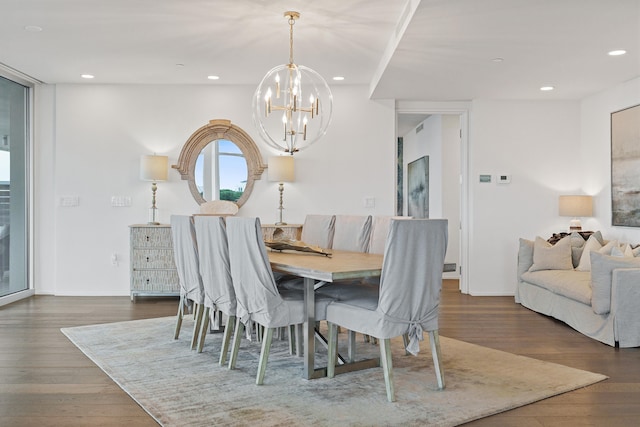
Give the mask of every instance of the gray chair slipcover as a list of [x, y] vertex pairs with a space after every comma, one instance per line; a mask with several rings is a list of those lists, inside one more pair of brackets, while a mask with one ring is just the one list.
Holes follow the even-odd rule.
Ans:
[[335, 220], [334, 233], [333, 242], [331, 248], [337, 250], [360, 252], [367, 252], [369, 244], [372, 220], [372, 216], [342, 215], [336, 215]]
[[[335, 220], [335, 229], [332, 249], [339, 250], [357, 252], [367, 252], [370, 241], [370, 236], [372, 229], [372, 216], [346, 215], [336, 215]], [[363, 293], [369, 296], [373, 295], [377, 295], [377, 282], [375, 287], [370, 286], [366, 281], [360, 280], [348, 280], [326, 284], [318, 290], [320, 293], [335, 299], [353, 298]]]
[[204, 304], [206, 308], [202, 323], [198, 350], [201, 351], [208, 325], [209, 313], [215, 311], [223, 313], [228, 317], [225, 329], [219, 362], [222, 366], [226, 361], [226, 356], [231, 332], [235, 323], [236, 309], [236, 298], [231, 276], [228, 243], [224, 217], [218, 216], [195, 216], [194, 221], [199, 257], [199, 267], [204, 289]]
[[410, 219], [410, 217], [394, 216], [374, 216], [372, 222], [368, 253], [384, 254], [387, 237], [389, 233], [390, 221], [393, 219]]
[[[302, 291], [284, 290], [279, 291], [276, 285], [264, 243], [259, 218], [228, 217], [227, 228], [231, 273], [237, 301], [236, 314], [237, 320], [229, 366], [230, 370], [235, 367], [242, 331], [253, 322], [267, 328], [264, 334], [256, 384], [262, 384], [269, 352], [273, 331], [277, 328], [302, 324], [305, 320], [304, 297]], [[319, 320], [325, 318], [327, 306], [332, 300], [324, 298], [316, 298], [316, 316]]]
[[192, 349], [196, 346], [203, 309], [204, 297], [204, 291], [199, 269], [198, 252], [193, 221], [192, 216], [176, 215], [171, 215], [170, 222], [172, 235], [174, 258], [180, 285], [180, 305], [178, 309], [176, 328], [174, 338], [178, 339], [183, 317], [185, 304], [195, 303], [194, 314], [195, 318], [193, 335], [191, 345]]
[[444, 389], [444, 381], [440, 364], [440, 351], [437, 330], [443, 267], [448, 238], [447, 229], [447, 219], [424, 219], [396, 220], [392, 218], [384, 255], [379, 295], [377, 299], [362, 297], [332, 303], [327, 309], [327, 321], [330, 325], [329, 330], [329, 358], [328, 375], [333, 377], [337, 348], [337, 325], [380, 339], [381, 359], [384, 371], [388, 398], [392, 402], [395, 398], [391, 376], [392, 366], [390, 348], [390, 338], [408, 335], [407, 351], [416, 355], [419, 351], [419, 343], [423, 337], [423, 331], [429, 332], [431, 346], [439, 387]]
[[334, 236], [335, 219], [335, 215], [306, 215], [301, 234], [301, 240], [310, 245], [314, 245], [323, 248], [331, 248]]

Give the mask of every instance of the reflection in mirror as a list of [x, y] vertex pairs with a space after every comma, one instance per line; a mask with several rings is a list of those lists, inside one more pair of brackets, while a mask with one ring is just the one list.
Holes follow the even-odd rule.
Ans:
[[181, 174], [182, 179], [188, 180], [189, 190], [198, 204], [214, 200], [232, 200], [240, 207], [245, 203], [252, 191], [254, 182], [260, 178], [266, 166], [262, 162], [262, 157], [255, 143], [245, 131], [228, 120], [216, 119], [196, 130], [185, 143], [180, 153], [177, 164], [172, 166]]
[[243, 154], [239, 147], [229, 140], [220, 139], [212, 141], [202, 149], [195, 163], [195, 183], [201, 196], [207, 201], [216, 200], [225, 200], [237, 202], [243, 194], [247, 180], [247, 164]]

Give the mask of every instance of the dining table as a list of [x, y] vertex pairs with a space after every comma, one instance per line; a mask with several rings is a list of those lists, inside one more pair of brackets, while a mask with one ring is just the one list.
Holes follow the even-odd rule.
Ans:
[[[383, 256], [379, 254], [331, 250], [329, 254], [323, 254], [286, 250], [281, 251], [269, 250], [268, 257], [273, 271], [297, 276], [303, 278], [305, 313], [305, 321], [303, 325], [303, 356], [304, 360], [303, 377], [307, 379], [326, 377], [326, 367], [315, 367], [316, 318], [315, 313], [315, 290], [329, 282], [377, 277], [381, 275]], [[354, 361], [350, 359], [336, 367], [336, 373], [340, 373], [379, 366], [380, 362], [379, 358]]]

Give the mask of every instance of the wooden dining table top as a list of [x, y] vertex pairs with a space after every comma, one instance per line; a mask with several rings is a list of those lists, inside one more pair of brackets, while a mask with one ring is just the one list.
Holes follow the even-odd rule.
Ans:
[[331, 257], [307, 252], [289, 251], [279, 251], [267, 250], [272, 269], [279, 272], [329, 282], [340, 280], [380, 276], [382, 267], [383, 255], [377, 254], [331, 250]]

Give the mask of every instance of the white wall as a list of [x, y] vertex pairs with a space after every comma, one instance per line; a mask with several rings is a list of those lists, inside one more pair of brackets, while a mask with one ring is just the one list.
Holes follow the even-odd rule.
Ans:
[[[228, 119], [248, 132], [262, 150], [264, 162], [271, 153], [259, 141], [251, 120], [251, 98], [254, 87], [119, 85], [58, 85], [40, 88], [41, 97], [36, 106], [38, 116], [45, 119], [36, 136], [37, 177], [36, 212], [36, 243], [39, 255], [36, 261], [37, 292], [61, 295], [127, 295], [129, 287], [129, 224], [146, 222], [151, 195], [150, 184], [139, 180], [138, 164], [140, 155], [154, 153], [168, 155], [171, 165], [175, 163], [183, 144], [195, 130], [214, 118]], [[296, 155], [296, 182], [285, 185], [285, 220], [291, 223], [303, 221], [305, 213], [340, 213], [389, 215], [394, 213], [394, 149], [393, 145], [395, 114], [393, 101], [368, 101], [366, 87], [342, 86], [334, 88], [334, 117], [327, 136], [306, 150]], [[189, 214], [197, 211], [197, 205], [177, 172], [170, 170], [169, 181], [158, 184], [158, 203], [161, 221], [167, 223], [171, 214]], [[240, 210], [240, 215], [259, 216], [265, 224], [276, 220], [278, 200], [277, 183], [267, 182], [266, 172], [261, 180], [256, 182], [251, 198]], [[131, 196], [132, 207], [110, 207], [111, 196]], [[78, 196], [80, 202], [78, 207], [61, 207], [59, 201], [62, 196]], [[364, 208], [363, 197], [375, 197], [376, 208]], [[120, 261], [116, 267], [111, 264], [111, 256], [115, 253]], [[47, 117], [54, 119], [50, 126]]]
[[[470, 160], [470, 265], [463, 267], [463, 274], [468, 274], [470, 295], [509, 295], [514, 293], [516, 280], [516, 263], [519, 237], [533, 238], [537, 235], [547, 238], [553, 233], [567, 229], [568, 219], [558, 216], [558, 195], [580, 191], [584, 183], [580, 159], [580, 111], [578, 102], [522, 102], [479, 100], [473, 102], [470, 118], [469, 156]], [[495, 177], [499, 174], [511, 174], [511, 184], [498, 184]], [[492, 183], [479, 183], [479, 174], [492, 174]]]
[[603, 92], [584, 99], [581, 105], [581, 134], [582, 138], [581, 157], [585, 178], [585, 193], [594, 195], [594, 218], [582, 220], [584, 229], [602, 230], [604, 237], [608, 239], [616, 239], [622, 242], [627, 242], [636, 244], [640, 243], [640, 229], [632, 227], [613, 227], [611, 213], [611, 165], [610, 161], [611, 149], [611, 132], [610, 117], [611, 113], [622, 109], [640, 104], [640, 77]]
[[[262, 149], [265, 161], [270, 154], [258, 140], [251, 122], [250, 103], [253, 87], [60, 85], [39, 87], [36, 103], [36, 292], [64, 295], [127, 295], [129, 285], [128, 224], [146, 222], [150, 195], [149, 184], [138, 180], [138, 156], [155, 152], [168, 155], [175, 164], [181, 147], [192, 132], [213, 118], [226, 118], [248, 131]], [[469, 117], [469, 243], [470, 263], [463, 268], [469, 279], [469, 292], [474, 295], [511, 295], [515, 290], [518, 237], [547, 236], [567, 228], [568, 218], [558, 217], [558, 195], [576, 193], [596, 194], [595, 218], [582, 220], [585, 229], [602, 229], [605, 237], [640, 243], [640, 230], [610, 226], [610, 112], [640, 103], [640, 78], [580, 101], [529, 102], [473, 100]], [[395, 168], [394, 101], [369, 101], [365, 87], [339, 86], [334, 89], [334, 119], [325, 138], [296, 156], [296, 182], [285, 185], [285, 221], [301, 222], [307, 212], [394, 215]], [[197, 208], [184, 181], [171, 170], [170, 181], [159, 184], [158, 199], [161, 220], [166, 223], [171, 213], [193, 213]], [[277, 183], [267, 182], [265, 173], [240, 214], [260, 216], [265, 224], [277, 218]], [[134, 205], [129, 208], [113, 208], [108, 205], [112, 195], [131, 195]], [[59, 207], [59, 196], [80, 196], [80, 206], [73, 208]], [[502, 185], [495, 182], [497, 174], [512, 174], [512, 183]], [[375, 197], [375, 209], [363, 208], [363, 197]], [[479, 174], [492, 174], [492, 184], [478, 183]], [[113, 267], [109, 259], [115, 251], [122, 262]]]

